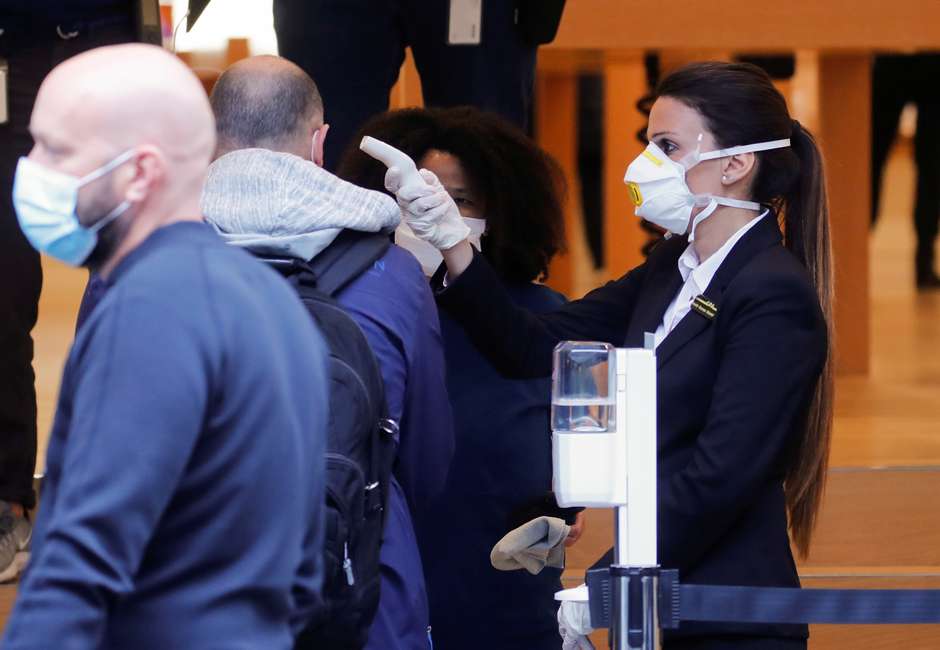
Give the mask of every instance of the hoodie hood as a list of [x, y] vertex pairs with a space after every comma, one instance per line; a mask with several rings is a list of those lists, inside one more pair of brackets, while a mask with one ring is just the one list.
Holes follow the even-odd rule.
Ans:
[[400, 211], [394, 199], [383, 193], [365, 189], [343, 180], [311, 162], [294, 155], [262, 149], [245, 149], [228, 153], [211, 164], [202, 197], [202, 209], [205, 220], [230, 244], [245, 248], [256, 254], [311, 260], [331, 243], [343, 228], [367, 232], [391, 232], [399, 225]]

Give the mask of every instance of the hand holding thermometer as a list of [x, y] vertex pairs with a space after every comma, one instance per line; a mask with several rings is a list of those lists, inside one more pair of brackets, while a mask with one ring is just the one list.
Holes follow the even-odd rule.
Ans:
[[360, 143], [360, 150], [399, 172], [398, 187], [393, 188], [386, 184], [386, 189], [395, 193], [402, 211], [403, 221], [416, 236], [439, 251], [447, 263], [450, 275], [454, 279], [462, 273], [473, 259], [472, 247], [467, 240], [470, 230], [461, 217], [456, 205], [439, 183], [429, 184], [418, 170], [414, 162], [407, 154], [384, 142], [366, 135]]
[[394, 147], [380, 140], [369, 136], [364, 136], [360, 144], [360, 149], [370, 156], [383, 163], [389, 168], [396, 167], [400, 173], [400, 187], [416, 183], [427, 184], [419, 172], [414, 161], [408, 155]]

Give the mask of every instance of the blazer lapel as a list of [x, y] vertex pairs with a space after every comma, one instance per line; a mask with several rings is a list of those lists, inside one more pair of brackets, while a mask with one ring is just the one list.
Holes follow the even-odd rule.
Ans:
[[[657, 368], [660, 368], [683, 347], [711, 326], [720, 311], [723, 291], [745, 265], [758, 253], [770, 247], [781, 243], [782, 237], [774, 215], [771, 213], [767, 215], [740, 239], [721, 264], [712, 280], [701, 296], [701, 299], [665, 338], [657, 349]], [[675, 297], [675, 291], [669, 300]]]
[[677, 257], [659, 269], [654, 277], [650, 278], [649, 282], [638, 300], [636, 310], [629, 326], [625, 343], [625, 347], [644, 347], [644, 333], [654, 333], [661, 323], [666, 310], [681, 288], [683, 281], [677, 265]]
[[[657, 368], [661, 367], [680, 349], [711, 326], [716, 314], [708, 315], [712, 313], [710, 309], [706, 308], [697, 309], [693, 307], [664, 339], [656, 350], [657, 362]], [[716, 307], [720, 307], [721, 291], [711, 287], [715, 284], [714, 278], [707, 291], [699, 297]]]

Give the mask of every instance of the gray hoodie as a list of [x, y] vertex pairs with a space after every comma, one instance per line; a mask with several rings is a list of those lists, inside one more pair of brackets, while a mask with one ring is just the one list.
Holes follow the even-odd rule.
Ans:
[[393, 198], [383, 193], [362, 188], [341, 179], [311, 162], [294, 155], [262, 149], [243, 149], [226, 154], [211, 164], [201, 200], [204, 217], [228, 243], [249, 249], [253, 253], [290, 257], [309, 261], [327, 247], [344, 228], [368, 232], [392, 232], [401, 219], [398, 206]]

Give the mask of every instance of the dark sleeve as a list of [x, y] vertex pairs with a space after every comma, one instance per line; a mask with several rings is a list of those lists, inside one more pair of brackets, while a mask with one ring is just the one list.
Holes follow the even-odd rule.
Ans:
[[412, 340], [406, 342], [408, 368], [401, 427], [401, 442], [398, 454], [397, 475], [413, 512], [416, 526], [421, 527], [427, 524], [424, 515], [444, 489], [455, 447], [453, 416], [447, 390], [444, 351], [437, 308], [430, 290], [424, 282], [420, 296], [417, 323]]
[[542, 496], [527, 503], [509, 513], [508, 529], [514, 529], [540, 516], [547, 516], [563, 519], [567, 525], [575, 524], [577, 514], [583, 511], [584, 507], [577, 507], [563, 508], [558, 505], [556, 495], [552, 492], [548, 492]]
[[61, 477], [52, 511], [39, 512], [45, 538], [32, 557], [6, 635], [4, 648], [58, 648], [66, 638], [72, 647], [100, 647], [110, 607], [133, 591], [134, 579], [145, 550], [185, 468], [200, 433], [209, 397], [209, 366], [206, 353], [190, 328], [164, 308], [142, 299], [115, 302], [106, 322], [102, 321], [73, 371], [75, 385], [71, 419], [65, 442], [53, 440], [52, 445], [64, 444], [60, 451]]
[[516, 378], [544, 377], [551, 374], [553, 349], [560, 342], [566, 340], [590, 340], [622, 345], [642, 280], [646, 272], [646, 264], [636, 268], [618, 280], [610, 282], [579, 299], [550, 312], [537, 315], [515, 305], [495, 272], [481, 255], [475, 255], [469, 267], [445, 289], [437, 293], [438, 304], [461, 324], [474, 344], [503, 375]]
[[705, 427], [698, 436], [691, 460], [683, 470], [671, 476], [662, 476], [659, 485], [659, 560], [663, 566], [681, 568], [694, 565], [759, 497], [769, 481], [782, 480], [788, 455], [803, 429], [807, 406], [815, 388], [826, 356], [827, 342], [826, 329], [815, 293], [801, 277], [788, 275], [774, 278], [749, 278], [750, 285], [728, 327]]

